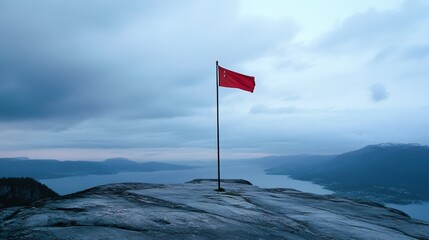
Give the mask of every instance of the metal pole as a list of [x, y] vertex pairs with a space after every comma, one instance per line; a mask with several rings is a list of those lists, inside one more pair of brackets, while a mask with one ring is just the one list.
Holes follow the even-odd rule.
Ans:
[[217, 110], [217, 152], [218, 170], [218, 187], [217, 191], [222, 191], [221, 187], [220, 186], [220, 154], [219, 137], [219, 95], [218, 91], [219, 93], [218, 87], [219, 89], [219, 80], [218, 65], [218, 61], [216, 61], [216, 92]]

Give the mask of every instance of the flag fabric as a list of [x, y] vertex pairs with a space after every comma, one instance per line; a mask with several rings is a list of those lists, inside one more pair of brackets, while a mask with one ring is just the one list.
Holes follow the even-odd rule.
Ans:
[[251, 76], [244, 75], [224, 68], [220, 66], [218, 66], [219, 76], [219, 86], [233, 88], [238, 88], [245, 91], [251, 92], [253, 93], [255, 86], [255, 77]]

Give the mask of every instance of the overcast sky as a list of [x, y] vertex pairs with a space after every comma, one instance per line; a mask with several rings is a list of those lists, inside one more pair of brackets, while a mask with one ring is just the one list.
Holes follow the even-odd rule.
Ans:
[[216, 158], [216, 105], [215, 60], [226, 68], [256, 77], [255, 93], [250, 93], [236, 89], [220, 88], [221, 153], [224, 159], [250, 158], [275, 154], [335, 154], [360, 148], [369, 144], [392, 142], [429, 144], [429, 0], [355, 0], [205, 1], [174, 1], [54, 0], [28, 1], [2, 0], [0, 6], [0, 157], [19, 156], [68, 160], [100, 160], [112, 157], [125, 157], [135, 160], [208, 160]]

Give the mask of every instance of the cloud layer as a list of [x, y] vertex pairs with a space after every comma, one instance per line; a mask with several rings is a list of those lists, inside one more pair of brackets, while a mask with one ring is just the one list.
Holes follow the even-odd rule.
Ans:
[[[390, 141], [408, 141], [429, 144], [428, 134], [424, 137], [418, 129], [429, 127], [425, 121], [419, 122], [402, 118], [404, 113], [415, 119], [428, 119], [428, 101], [426, 95], [429, 58], [428, 42], [429, 5], [420, 1], [406, 1], [398, 8], [383, 10], [368, 9], [362, 12], [356, 12], [320, 36], [307, 42], [296, 41], [296, 37], [302, 30], [299, 20], [287, 15], [275, 18], [242, 14], [243, 2], [182, 1], [177, 3], [169, 1], [144, 2], [140, 1], [1, 1], [0, 7], [0, 153], [11, 155], [36, 151], [54, 155], [61, 149], [64, 157], [76, 155], [80, 149], [88, 155], [92, 150], [101, 157], [100, 150], [121, 149], [118, 153], [144, 159], [158, 149], [160, 155], [166, 156], [165, 151], [182, 154], [192, 149], [209, 159], [215, 146], [215, 61], [219, 60], [224, 67], [256, 76], [257, 85], [254, 95], [231, 89], [221, 89], [221, 144], [228, 156], [260, 156], [266, 154], [318, 153], [335, 153], [371, 143]], [[293, 5], [286, 1], [277, 7], [292, 10]], [[407, 126], [403, 132], [391, 133], [398, 125]], [[384, 123], [396, 118], [396, 124]]]

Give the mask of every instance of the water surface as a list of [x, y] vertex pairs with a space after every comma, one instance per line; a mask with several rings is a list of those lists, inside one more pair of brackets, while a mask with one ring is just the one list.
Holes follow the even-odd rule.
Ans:
[[[214, 165], [213, 167], [204, 167], [185, 170], [160, 171], [152, 172], [124, 172], [108, 175], [90, 175], [69, 177], [53, 179], [39, 180], [58, 193], [63, 195], [83, 190], [100, 185], [113, 183], [132, 182], [157, 183], [164, 184], [169, 184], [184, 183], [199, 178], [217, 178], [217, 169]], [[227, 179], [244, 179], [249, 181], [254, 185], [265, 188], [290, 188], [305, 192], [317, 194], [331, 194], [332, 192], [317, 184], [307, 181], [296, 180], [284, 175], [271, 175], [265, 174], [263, 168], [256, 166], [227, 165], [222, 168], [221, 177]], [[421, 204], [414, 204], [404, 205], [388, 204], [387, 206], [401, 210], [414, 218], [421, 219], [429, 222], [429, 202]]]
[[[157, 171], [155, 172], [123, 172], [115, 174], [105, 175], [89, 175], [50, 179], [39, 180], [60, 194], [67, 194], [83, 190], [95, 186], [112, 183], [131, 182], [157, 183], [164, 184], [184, 183], [199, 178], [217, 178], [217, 167], [202, 167], [186, 170]], [[249, 181], [254, 185], [265, 188], [274, 188], [278, 187], [287, 188], [293, 188], [301, 191], [319, 194], [329, 194], [333, 192], [325, 189], [321, 186], [307, 181], [294, 180], [284, 175], [266, 175], [262, 168], [255, 166], [226, 166], [222, 171], [221, 177], [227, 179], [244, 179]]]

